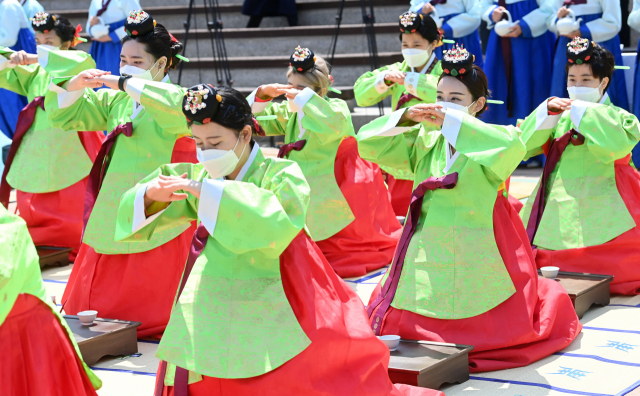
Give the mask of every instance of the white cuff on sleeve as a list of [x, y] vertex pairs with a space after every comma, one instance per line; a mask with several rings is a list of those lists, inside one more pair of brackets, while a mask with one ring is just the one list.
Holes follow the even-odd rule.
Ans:
[[136, 194], [134, 202], [134, 211], [132, 225], [132, 233], [136, 232], [143, 228], [152, 222], [163, 213], [167, 209], [164, 209], [147, 218], [145, 209], [144, 198], [148, 184], [143, 187], [139, 188]]
[[198, 209], [198, 217], [211, 236], [213, 236], [215, 230], [219, 208], [224, 188], [224, 181], [216, 179], [203, 179]]
[[441, 130], [442, 134], [450, 145], [455, 148], [462, 123], [465, 113], [461, 112], [461, 111], [450, 108], [446, 110], [445, 116]]
[[102, 24], [95, 25], [92, 27], [90, 32], [91, 36], [95, 38], [99, 38], [109, 34], [109, 27], [101, 23]]
[[129, 78], [126, 83], [127, 85], [125, 89], [126, 92], [135, 102], [140, 103], [141, 101], [141, 96], [144, 89], [148, 82], [148, 81], [142, 79], [134, 78]]
[[593, 104], [589, 102], [578, 100], [576, 100], [571, 103], [570, 117], [572, 122], [575, 126], [579, 132], [580, 123], [587, 109]]
[[261, 87], [257, 87], [247, 98], [247, 100], [251, 107], [252, 113], [255, 114], [259, 113], [265, 110], [272, 102], [273, 101], [263, 102], [256, 101], [256, 95], [258, 91]]
[[410, 127], [397, 127], [399, 121], [403, 115], [407, 108], [403, 108], [394, 112], [390, 115], [388, 120], [384, 127], [376, 134], [371, 136], [395, 136], [403, 133], [411, 129]]
[[45, 69], [48, 64], [48, 62], [50, 51], [48, 48], [44, 47], [40, 44], [37, 48], [38, 62], [41, 67]]
[[482, 14], [482, 18], [487, 24], [487, 29], [492, 29], [494, 24], [492, 17], [492, 14], [494, 10], [499, 6], [495, 5], [487, 8], [487, 10]]
[[59, 109], [67, 108], [73, 104], [82, 97], [84, 93], [84, 89], [73, 91], [68, 91], [52, 82], [49, 85], [49, 90], [58, 94], [58, 105]]
[[541, 104], [536, 111], [536, 131], [555, 128], [559, 121], [562, 114], [554, 115], [548, 115], [548, 100], [547, 100]]
[[391, 87], [386, 84], [385, 80], [387, 72], [386, 71], [379, 74], [375, 81], [374, 86], [376, 90], [379, 94], [383, 94], [387, 92]]
[[306, 88], [299, 93], [298, 94], [293, 101], [298, 110], [302, 110], [307, 103], [316, 93], [310, 88]]
[[[420, 73], [412, 72], [407, 72], [406, 75], [404, 83], [405, 83], [405, 87], [407, 92], [417, 97], [418, 96], [417, 92], [417, 88], [420, 76]], [[427, 67], [426, 65], [425, 68]]]

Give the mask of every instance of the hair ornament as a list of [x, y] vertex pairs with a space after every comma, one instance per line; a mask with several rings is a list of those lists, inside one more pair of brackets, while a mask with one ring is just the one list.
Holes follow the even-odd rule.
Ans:
[[402, 33], [409, 34], [413, 33], [418, 31], [423, 21], [422, 14], [419, 19], [417, 12], [408, 11], [399, 16], [399, 28]]
[[131, 37], [141, 36], [147, 34], [152, 34], [156, 25], [156, 21], [152, 19], [149, 14], [142, 10], [132, 10], [125, 21], [124, 29], [127, 35]]
[[36, 13], [31, 20], [31, 24], [33, 29], [38, 32], [43, 33], [47, 33], [53, 30], [56, 24], [56, 20], [55, 16], [43, 11], [39, 11], [41, 12]]
[[443, 52], [443, 57], [442, 62], [443, 72], [448, 75], [459, 78], [463, 78], [467, 73], [473, 70], [474, 82], [477, 77], [477, 75], [473, 69], [474, 56], [463, 47], [456, 43], [456, 46]]
[[595, 43], [588, 39], [580, 37], [576, 37], [567, 44], [566, 54], [569, 63], [579, 65], [592, 61]]
[[305, 72], [310, 70], [315, 67], [316, 57], [313, 52], [313, 51], [308, 48], [304, 48], [297, 46], [294, 51], [290, 58], [290, 66], [299, 72]]

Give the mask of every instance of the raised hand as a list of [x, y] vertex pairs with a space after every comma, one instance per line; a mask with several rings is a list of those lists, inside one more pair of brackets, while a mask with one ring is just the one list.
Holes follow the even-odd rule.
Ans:
[[404, 85], [404, 81], [406, 76], [406, 73], [398, 71], [391, 71], [386, 73], [385, 78], [385, 82], [390, 83], [396, 83], [400, 85]]
[[270, 99], [286, 94], [288, 89], [289, 90], [293, 89], [293, 86], [289, 85], [281, 84], [271, 84], [267, 85], [263, 85], [257, 94], [258, 98], [262, 100], [266, 100]]
[[98, 70], [99, 69], [90, 69], [82, 72], [76, 76], [71, 79], [67, 84], [66, 89], [68, 91], [74, 91], [83, 89], [88, 88], [98, 88], [102, 87], [103, 83], [99, 81], [94, 79], [101, 76], [110, 75], [110, 72]]
[[572, 101], [571, 99], [561, 98], [555, 97], [547, 102], [548, 111], [552, 113], [558, 113], [562, 112], [566, 110], [570, 110]]
[[444, 121], [445, 114], [442, 106], [434, 104], [418, 104], [409, 108], [402, 117], [401, 122], [411, 121], [416, 123], [425, 122], [441, 127]]
[[24, 51], [18, 51], [11, 54], [10, 59], [10, 63], [16, 65], [27, 65], [37, 63], [38, 59], [37, 55], [33, 54], [29, 54]]
[[193, 180], [187, 179], [187, 174], [185, 173], [180, 176], [167, 176], [161, 175], [152, 183], [148, 186], [145, 195], [145, 207], [149, 207], [154, 201], [159, 202], [169, 202], [183, 200], [188, 197], [188, 193], [176, 193], [176, 191], [186, 191], [199, 198], [201, 190], [202, 183]]
[[[101, 75], [103, 76], [98, 76], [93, 78], [92, 81], [96, 83], [101, 83], [100, 87], [103, 84], [107, 87], [113, 90], [119, 90], [118, 82], [120, 77], [119, 76], [107, 75]], [[125, 80], [124, 86], [126, 87], [126, 82]]]

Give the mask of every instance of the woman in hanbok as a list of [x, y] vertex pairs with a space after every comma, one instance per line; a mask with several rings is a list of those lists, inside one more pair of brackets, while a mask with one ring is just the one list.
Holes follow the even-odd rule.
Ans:
[[137, 96], [160, 95], [163, 99], [156, 109], [173, 116], [177, 122], [188, 122], [197, 145], [199, 164], [174, 164], [161, 166], [124, 194], [119, 207], [116, 239], [140, 243], [153, 237], [155, 233], [189, 224], [193, 219], [199, 221], [169, 324], [159, 345], [156, 356], [161, 359], [156, 382], [155, 396], [167, 395], [211, 396], [274, 395], [444, 395], [436, 391], [391, 384], [387, 372], [389, 351], [370, 331], [362, 305], [355, 293], [336, 275], [305, 229], [312, 190], [297, 162], [285, 159], [266, 158], [252, 137], [260, 128], [246, 100], [234, 89], [201, 84], [186, 91], [181, 87], [129, 80], [126, 90]]
[[[335, 271], [342, 277], [360, 276], [390, 264], [401, 231], [401, 227], [393, 211], [379, 166], [360, 159], [349, 109], [345, 101], [326, 97], [332, 82], [327, 63], [309, 49], [297, 47], [290, 59], [291, 65], [287, 71], [288, 85], [274, 84], [261, 86], [250, 95], [249, 101], [255, 114], [272, 116], [273, 120], [262, 120], [260, 123], [266, 135], [285, 135], [285, 145], [281, 148], [278, 157], [293, 160], [299, 164], [311, 188], [311, 197], [306, 223], [312, 238], [316, 242]], [[278, 104], [270, 101], [279, 95], [286, 95], [288, 100]]]
[[[508, 202], [505, 183], [526, 152], [515, 127], [490, 125], [475, 118], [485, 111], [489, 92], [485, 73], [473, 63], [471, 55], [461, 48], [444, 53], [443, 64], [444, 73], [438, 84], [438, 101], [434, 104], [419, 104], [378, 119], [363, 127], [357, 134], [361, 156], [378, 163], [403, 163], [415, 176], [415, 187], [409, 212], [392, 266], [373, 293], [367, 308], [375, 335], [396, 334], [404, 338], [471, 345], [475, 348], [469, 355], [470, 371], [475, 372], [497, 370], [523, 366], [543, 358], [569, 345], [582, 329], [568, 294], [561, 285], [552, 280], [538, 278], [537, 269], [524, 227], [517, 213]], [[418, 135], [414, 145], [409, 148], [405, 141], [406, 134], [412, 135], [417, 129]]]
[[[129, 78], [145, 81], [169, 81], [168, 71], [178, 66], [182, 44], [173, 38], [165, 28], [142, 11], [132, 11], [125, 24], [128, 36], [123, 39], [121, 76], [111, 76], [106, 71], [88, 70], [75, 77], [54, 79], [45, 102], [52, 126], [66, 130], [110, 130], [90, 173], [85, 199], [83, 242], [62, 299], [66, 313], [73, 314], [87, 309], [97, 310], [101, 317], [143, 322], [137, 329], [139, 337], [157, 335], [163, 331], [169, 319], [171, 305], [185, 262], [194, 228], [188, 224], [155, 234], [153, 238], [144, 243], [115, 242], [116, 215], [120, 197], [140, 179], [162, 164], [180, 162], [196, 162], [195, 146], [186, 123], [157, 110], [158, 103], [165, 99], [152, 93], [141, 98], [124, 91], [122, 83]], [[104, 80], [109, 88], [94, 92], [91, 88], [101, 87]]]
[[132, 10], [141, 10], [141, 6], [139, 0], [90, 0], [89, 17], [87, 22], [86, 29], [92, 40], [90, 53], [96, 62], [98, 70], [109, 71], [115, 75], [119, 74], [120, 64], [119, 58], [122, 49], [122, 45], [121, 41], [126, 35], [124, 28], [126, 18]]
[[[74, 261], [80, 247], [83, 225], [84, 195], [90, 170], [104, 139], [103, 132], [79, 132], [74, 130], [64, 131], [50, 125], [44, 105], [45, 96], [49, 89], [52, 77], [74, 75], [86, 70], [95, 68], [95, 63], [87, 53], [79, 51], [70, 51], [80, 40], [75, 29], [66, 18], [41, 12], [35, 15], [32, 21], [38, 46], [38, 55], [32, 55], [22, 51], [0, 50], [0, 87], [29, 98], [29, 105], [22, 110], [0, 183], [0, 203], [8, 208], [9, 196], [12, 187], [17, 190], [17, 206], [20, 216], [25, 220], [34, 243], [38, 246], [71, 247], [70, 260]], [[68, 56], [58, 57], [58, 50], [68, 52]], [[56, 70], [52, 75], [43, 67]]]
[[[407, 12], [400, 16], [399, 24], [401, 45], [404, 62], [392, 64], [364, 74], [356, 82], [354, 86], [354, 93], [357, 104], [362, 107], [373, 106], [391, 95], [391, 106], [393, 111], [419, 103], [435, 103], [437, 79], [443, 71], [435, 51], [443, 44], [441, 35], [433, 19], [414, 12]], [[413, 182], [413, 175], [394, 166], [380, 166], [385, 174], [393, 208], [396, 216], [405, 216], [409, 206]], [[407, 144], [412, 145], [412, 140], [408, 139]]]
[[97, 396], [95, 389], [101, 388], [102, 382], [83, 361], [74, 336], [65, 321], [47, 297], [40, 271], [38, 256], [24, 221], [17, 216], [10, 213], [0, 204], [0, 278], [0, 324], [0, 382], [3, 395], [38, 396]]
[[[620, 39], [618, 34], [622, 25], [620, 0], [571, 0], [569, 5], [566, 0], [555, 0], [555, 6], [556, 14], [551, 16], [548, 22], [548, 29], [559, 36], [554, 55], [550, 96], [564, 98], [568, 97], [567, 88], [567, 76], [563, 66], [567, 64], [566, 46], [574, 37], [582, 37], [595, 42], [612, 53], [617, 64], [622, 65], [622, 55], [620, 45]], [[624, 70], [615, 70], [612, 82], [607, 92], [613, 105], [628, 110], [629, 104], [627, 95]], [[576, 20], [581, 19], [579, 28], [565, 35], [561, 35], [556, 26], [559, 21], [569, 15], [572, 10]]]
[[[503, 125], [516, 125], [518, 119], [526, 117], [538, 104], [549, 96], [550, 84], [549, 72], [552, 68], [554, 35], [548, 31], [546, 22], [555, 12], [552, 0], [480, 0], [483, 8], [483, 18], [492, 30], [489, 36], [485, 59], [485, 68], [489, 84], [489, 89], [495, 99], [505, 102], [506, 106], [490, 106], [483, 118], [488, 123]], [[514, 24], [509, 33], [501, 37], [493, 29], [494, 25], [507, 17], [505, 10], [509, 12]], [[535, 58], [535, 62], [528, 61]]]
[[[640, 44], [639, 42], [635, 64], [634, 86], [632, 95], [632, 108], [631, 110], [633, 114], [640, 114]], [[633, 9], [628, 18], [628, 23], [629, 27], [639, 32], [640, 32], [640, 0], [634, 0], [633, 5]], [[632, 159], [636, 168], [640, 168], [640, 145], [636, 145], [632, 152]]]
[[640, 139], [637, 117], [613, 105], [607, 94], [607, 90], [615, 80], [613, 76], [615, 59], [609, 51], [585, 38], [575, 38], [566, 49], [568, 61], [566, 65], [569, 99], [552, 98], [543, 102], [521, 125], [522, 137], [530, 156], [544, 151], [548, 158], [541, 180], [522, 210], [522, 217], [539, 266], [558, 266], [561, 271], [613, 275], [614, 279], [610, 286], [611, 293], [621, 294], [640, 294], [640, 226], [640, 173], [630, 165], [630, 152]]
[[[478, 31], [481, 23], [482, 3], [477, 0], [449, 0], [445, 1], [439, 0], [412, 0], [410, 11], [433, 17], [437, 25], [444, 33], [445, 38], [453, 40], [460, 45], [463, 45], [470, 53], [478, 54], [475, 64], [482, 68], [482, 49]], [[442, 58], [442, 52], [453, 48], [453, 44], [446, 44], [434, 50], [438, 58]]]
[[[36, 54], [36, 46], [34, 38], [34, 34], [30, 31], [31, 26], [21, 5], [17, 0], [2, 0], [0, 3], [0, 47], [7, 47], [14, 51], [25, 51], [31, 54]], [[27, 98], [10, 91], [0, 88], [0, 118], [0, 131], [10, 138], [14, 137], [13, 136], [20, 112], [28, 103]]]

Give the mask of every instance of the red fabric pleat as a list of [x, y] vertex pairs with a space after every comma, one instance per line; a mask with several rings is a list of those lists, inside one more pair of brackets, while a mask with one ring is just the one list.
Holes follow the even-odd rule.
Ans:
[[195, 140], [186, 136], [184, 136], [176, 140], [174, 147], [172, 152], [171, 163], [198, 163], [196, 152]]
[[[524, 366], [541, 359], [569, 345], [582, 329], [570, 299], [563, 287], [551, 280], [539, 279], [527, 235], [521, 220], [506, 198], [500, 193], [494, 206], [493, 217], [494, 234], [500, 254], [516, 289], [515, 294], [496, 307], [480, 315], [469, 318], [454, 320], [435, 319], [391, 307], [383, 323], [382, 334], [397, 334], [404, 338], [471, 345], [475, 347], [468, 357], [471, 372], [491, 371]], [[372, 302], [380, 291], [379, 283], [371, 297]]]
[[390, 193], [392, 207], [396, 216], [406, 216], [408, 211], [411, 199], [411, 195], [413, 191], [413, 180], [408, 180], [396, 179], [390, 174], [384, 172], [389, 193]]
[[28, 294], [20, 294], [16, 300], [11, 311], [0, 327], [0, 385], [2, 395], [41, 396], [76, 396], [97, 395], [70, 341], [67, 333], [49, 307], [35, 296]]
[[508, 200], [509, 202], [513, 207], [517, 213], [520, 213], [524, 205], [521, 201], [509, 194], [508, 196]]
[[83, 214], [84, 194], [88, 179], [86, 177], [78, 182], [64, 189], [47, 193], [29, 193], [17, 190], [17, 207], [20, 215], [25, 221], [33, 241], [36, 246], [68, 247], [73, 249], [69, 256], [70, 261], [74, 261], [80, 248], [83, 223]]
[[124, 254], [99, 254], [91, 247], [83, 243], [81, 247], [62, 298], [66, 314], [74, 315], [83, 310], [97, 310], [99, 317], [120, 320], [138, 321], [143, 324], [136, 329], [139, 338], [154, 336], [163, 332], [169, 320], [171, 309], [189, 251], [191, 240], [195, 228], [192, 224], [190, 228], [172, 240], [154, 249], [142, 253]]
[[370, 272], [390, 264], [393, 258], [393, 254], [401, 232], [401, 226], [394, 213], [380, 169], [377, 165], [363, 159], [359, 155], [355, 138], [347, 138], [340, 144], [335, 163], [335, 177], [339, 187], [356, 219], [333, 236], [317, 243], [332, 267], [340, 277], [349, 277], [362, 276]]
[[[640, 227], [636, 226], [612, 240], [601, 245], [572, 249], [553, 251], [536, 249], [536, 262], [539, 268], [545, 266], [558, 266], [561, 271], [613, 275], [614, 279], [610, 286], [611, 293], [616, 294], [635, 295], [640, 294], [640, 252], [638, 245], [640, 241]], [[615, 175], [617, 188], [636, 225], [640, 225], [640, 173], [629, 165], [629, 156], [615, 162]]]
[[[278, 368], [264, 375], [243, 379], [221, 379], [203, 376], [203, 380], [188, 386], [189, 396], [231, 396], [252, 395], [271, 396], [296, 395], [375, 396], [379, 395], [444, 396], [442, 392], [406, 386], [395, 387], [390, 381], [387, 372], [389, 353], [387, 347], [372, 334], [361, 300], [333, 271], [318, 247], [303, 231], [292, 242], [280, 257], [280, 268], [284, 291], [296, 317], [302, 328], [311, 341], [310, 345], [298, 355]], [[174, 395], [173, 387], [165, 387], [163, 395]]]
[[94, 132], [78, 132], [79, 138], [92, 163], [94, 162], [97, 156], [99, 151], [102, 144], [106, 138], [105, 134], [99, 130]]

